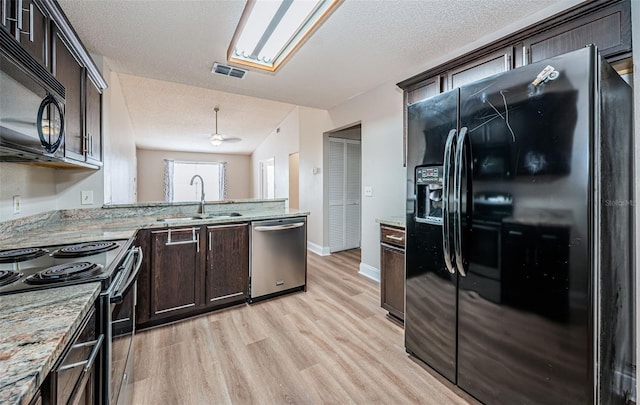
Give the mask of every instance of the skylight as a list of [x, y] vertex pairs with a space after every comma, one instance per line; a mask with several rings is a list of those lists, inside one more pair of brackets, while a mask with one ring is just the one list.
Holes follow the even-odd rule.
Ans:
[[228, 62], [274, 72], [320, 25], [342, 0], [248, 0], [228, 52]]

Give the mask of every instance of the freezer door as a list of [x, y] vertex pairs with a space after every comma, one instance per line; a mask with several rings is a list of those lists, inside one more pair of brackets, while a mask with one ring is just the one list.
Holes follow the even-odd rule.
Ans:
[[472, 176], [472, 188], [465, 194], [468, 210], [462, 217], [464, 237], [462, 251], [468, 264], [467, 276], [459, 279], [458, 310], [458, 385], [483, 402], [493, 404], [591, 404], [593, 396], [589, 319], [591, 270], [589, 254], [589, 180], [594, 101], [594, 53], [592, 47], [521, 68], [460, 88], [460, 127], [468, 130], [472, 165], [462, 176]]
[[[438, 224], [437, 215], [441, 217], [448, 209], [433, 209], [428, 215], [419, 213], [418, 198], [439, 198], [431, 195], [444, 191], [439, 185], [415, 179], [417, 174], [423, 177], [433, 172], [441, 173], [445, 165], [445, 145], [450, 135], [455, 136], [457, 121], [457, 89], [411, 105], [408, 109], [407, 215], [406, 220], [406, 252], [405, 349], [455, 383], [456, 375], [456, 301], [457, 275], [449, 270], [445, 262], [443, 236], [452, 225], [447, 217]], [[450, 235], [448, 246], [453, 246], [453, 240]], [[447, 197], [442, 195], [442, 203]]]

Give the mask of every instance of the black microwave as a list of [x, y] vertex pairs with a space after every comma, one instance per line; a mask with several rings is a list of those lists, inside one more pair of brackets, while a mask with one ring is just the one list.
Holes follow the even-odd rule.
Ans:
[[65, 89], [45, 68], [40, 65], [4, 30], [0, 28], [0, 161], [20, 162], [25, 161], [59, 161], [64, 159], [64, 119]]

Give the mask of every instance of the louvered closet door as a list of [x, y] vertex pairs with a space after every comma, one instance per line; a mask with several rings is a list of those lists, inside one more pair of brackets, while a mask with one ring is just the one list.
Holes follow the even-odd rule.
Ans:
[[329, 244], [332, 252], [360, 247], [360, 224], [361, 154], [359, 141], [335, 138], [329, 138]]

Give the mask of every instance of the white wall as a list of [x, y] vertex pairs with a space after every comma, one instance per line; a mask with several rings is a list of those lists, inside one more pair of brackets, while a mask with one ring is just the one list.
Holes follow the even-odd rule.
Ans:
[[275, 128], [251, 155], [251, 161], [253, 177], [252, 192], [252, 197], [257, 198], [260, 196], [260, 168], [259, 161], [267, 159], [274, 158], [275, 168], [274, 167], [275, 181], [275, 198], [288, 198], [289, 192], [289, 154], [298, 152], [299, 146], [299, 108], [294, 108], [290, 114], [285, 118], [279, 126], [279, 132]]
[[135, 133], [124, 97], [118, 75], [110, 70], [106, 61], [104, 74], [109, 80], [109, 86], [103, 95], [103, 132], [107, 134], [104, 144], [104, 183], [105, 203], [131, 203], [136, 201], [136, 177], [137, 171], [135, 137]]
[[[328, 239], [324, 237], [324, 229], [323, 196], [325, 192], [323, 182], [325, 170], [323, 166], [323, 148], [324, 132], [334, 127], [327, 111], [318, 109], [303, 107], [298, 107], [300, 120], [299, 159], [300, 211], [309, 211], [307, 236], [309, 247], [318, 254], [329, 254]], [[314, 168], [319, 169], [317, 173], [313, 173]]]
[[247, 155], [238, 155], [182, 152], [162, 151], [137, 149], [137, 196], [139, 202], [164, 201], [164, 195], [163, 187], [164, 181], [164, 159], [171, 159], [181, 161], [214, 162], [227, 162], [227, 181], [228, 199], [240, 199], [251, 198], [251, 157]]
[[[361, 121], [362, 173], [362, 187], [371, 186], [374, 194], [369, 198], [362, 195], [361, 250], [361, 272], [375, 278], [379, 277], [379, 225], [375, 219], [403, 216], [405, 211], [405, 183], [406, 173], [403, 164], [403, 102], [402, 91], [392, 83], [387, 83], [353, 99], [329, 111], [332, 123], [336, 129]], [[328, 244], [328, 236], [325, 225], [324, 241]], [[325, 211], [325, 224], [328, 217]]]
[[[55, 174], [55, 169], [23, 164], [11, 163], [0, 163], [0, 222], [11, 220], [44, 212], [57, 209]], [[13, 214], [13, 195], [20, 195], [21, 199], [21, 210], [20, 214]]]

